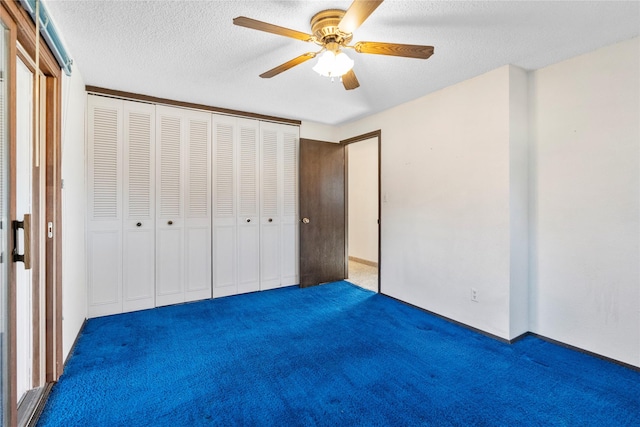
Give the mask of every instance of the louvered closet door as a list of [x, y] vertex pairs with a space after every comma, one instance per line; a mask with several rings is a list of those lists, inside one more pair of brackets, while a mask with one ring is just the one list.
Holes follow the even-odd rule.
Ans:
[[282, 186], [283, 192], [281, 224], [281, 246], [282, 250], [281, 269], [281, 286], [287, 286], [299, 284], [298, 261], [299, 257], [298, 244], [298, 229], [299, 225], [298, 206], [298, 169], [299, 127], [293, 126], [281, 125], [283, 137], [283, 152], [282, 163], [283, 177]]
[[261, 233], [260, 257], [261, 285], [262, 290], [281, 287], [281, 192], [280, 188], [282, 180], [281, 158], [282, 140], [278, 125], [270, 123], [260, 123], [261, 173], [261, 209], [260, 213]]
[[122, 195], [121, 191], [122, 177], [122, 141], [123, 101], [94, 96], [88, 96], [88, 129], [87, 147], [88, 159], [87, 172], [88, 203], [87, 248], [88, 317], [94, 317], [122, 312]]
[[238, 252], [238, 294], [260, 290], [260, 228], [259, 205], [259, 122], [255, 120], [243, 119], [237, 119], [238, 137], [238, 226], [237, 230]]
[[185, 122], [185, 193], [186, 197], [185, 208], [185, 301], [190, 301], [211, 298], [211, 174], [211, 142], [211, 114], [207, 113], [186, 111]]
[[155, 105], [124, 101], [124, 131], [123, 192], [124, 200], [123, 243], [122, 253], [123, 259], [123, 311], [133, 311], [155, 307], [155, 178], [154, 174], [155, 136]]
[[238, 259], [237, 230], [236, 155], [236, 134], [237, 130], [235, 118], [218, 115], [213, 115], [213, 181], [214, 196], [213, 203], [213, 222], [214, 226], [213, 235], [213, 298], [237, 294], [237, 267]]
[[184, 175], [183, 171], [184, 152], [182, 140], [184, 129], [183, 111], [173, 108], [161, 106], [156, 106], [156, 187], [157, 191], [156, 204], [156, 305], [160, 306], [184, 302], [185, 283], [184, 278]]

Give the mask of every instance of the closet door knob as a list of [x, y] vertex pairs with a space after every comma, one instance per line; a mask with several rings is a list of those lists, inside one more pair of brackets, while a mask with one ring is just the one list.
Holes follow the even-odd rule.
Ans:
[[141, 222], [137, 222], [136, 226], [139, 227], [143, 226], [142, 225], [142, 223]]
[[247, 223], [250, 223], [251, 221], [250, 217], [249, 219], [248, 217], [246, 220]]
[[171, 220], [170, 220], [166, 223], [169, 225], [173, 225], [173, 221]]
[[309, 218], [306, 218], [306, 217], [302, 219], [302, 223], [307, 224], [311, 223], [310, 222]]
[[272, 223], [270, 222], [273, 222], [273, 220], [274, 219], [270, 218], [269, 217], [268, 222]]

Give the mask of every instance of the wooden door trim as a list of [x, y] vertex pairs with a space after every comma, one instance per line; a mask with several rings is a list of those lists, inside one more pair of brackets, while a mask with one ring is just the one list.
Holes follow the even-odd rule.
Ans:
[[[39, 128], [35, 120], [36, 110], [43, 105], [37, 106], [34, 99], [32, 114], [33, 122], [33, 136], [32, 147], [33, 159], [39, 158], [37, 168], [35, 161], [32, 170], [32, 222], [31, 237], [32, 269], [32, 294], [33, 298], [32, 315], [32, 331], [33, 335], [32, 342], [33, 355], [32, 366], [32, 388], [43, 386], [44, 374], [41, 368], [43, 361], [41, 334], [44, 326], [41, 321], [41, 293], [45, 286], [44, 281], [45, 277], [40, 277], [40, 270], [44, 260], [40, 258], [41, 243], [45, 241], [41, 226], [44, 222], [41, 216], [41, 209], [44, 205], [44, 201], [39, 198], [43, 189], [41, 183], [46, 168], [40, 162], [42, 158], [42, 144], [35, 145], [36, 140], [35, 136], [36, 132], [41, 132], [41, 125]], [[35, 85], [35, 63], [18, 42], [17, 49], [17, 57], [34, 76], [33, 84]], [[40, 78], [46, 78], [40, 71]]]
[[45, 292], [46, 316], [46, 359], [45, 378], [47, 382], [57, 381], [63, 370], [62, 343], [62, 216], [61, 189], [61, 163], [60, 148], [61, 134], [60, 117], [61, 95], [61, 79], [49, 76], [46, 80], [47, 95], [46, 100], [46, 196], [46, 216], [47, 222], [53, 222], [53, 238], [46, 238], [46, 288]]
[[217, 114], [227, 115], [235, 117], [254, 119], [262, 121], [300, 126], [302, 121], [291, 119], [224, 108], [170, 99], [162, 98], [146, 95], [105, 88], [87, 85], [85, 89], [88, 93], [92, 94], [120, 99], [151, 103], [158, 105], [164, 105], [205, 111]]
[[[15, 155], [17, 123], [15, 114], [10, 113], [16, 110], [16, 63], [17, 54], [16, 50], [17, 26], [12, 15], [3, 6], [0, 10], [0, 18], [9, 30], [9, 40], [8, 63], [9, 67], [8, 108], [8, 141], [6, 153], [9, 159], [8, 183], [8, 219], [9, 223], [4, 226], [9, 229], [11, 221], [16, 217], [16, 194], [11, 188], [11, 183], [15, 181], [17, 165]], [[6, 401], [2, 403], [9, 406], [7, 425], [14, 425], [17, 421], [17, 363], [16, 340], [17, 304], [16, 285], [15, 264], [8, 258], [7, 265], [8, 281], [6, 315], [7, 323], [6, 340], [8, 347], [6, 354], [8, 358], [8, 387]], [[12, 233], [8, 233], [6, 249], [13, 248], [14, 244]]]
[[382, 133], [380, 129], [378, 129], [378, 130], [359, 135], [346, 139], [340, 141], [340, 144], [346, 145], [357, 142], [377, 137], [380, 141]]
[[[381, 213], [381, 172], [382, 154], [381, 150], [382, 136], [382, 131], [380, 129], [374, 131], [359, 135], [346, 139], [340, 141], [340, 144], [344, 145], [345, 147], [350, 144], [370, 139], [377, 138], [378, 142], [378, 261], [378, 293], [381, 293], [381, 276], [380, 272], [381, 266], [381, 226], [382, 222]], [[345, 269], [348, 278], [348, 150], [345, 150]]]
[[[41, 166], [46, 168], [46, 181], [45, 222], [53, 222], [54, 231], [52, 239], [46, 238], [45, 309], [46, 347], [45, 380], [49, 382], [57, 380], [62, 373], [62, 275], [62, 260], [61, 175], [61, 84], [61, 69], [44, 39], [40, 36], [39, 43], [40, 58], [39, 62], [40, 72], [46, 77], [47, 98], [46, 133], [44, 141], [46, 152], [46, 164]], [[27, 11], [15, 0], [2, 2], [3, 9], [16, 25], [16, 36], [11, 45], [11, 64], [15, 81], [15, 72], [17, 53], [16, 43], [20, 43], [23, 50], [32, 61], [35, 56], [37, 36], [34, 23]], [[10, 106], [15, 110], [16, 100], [14, 91]], [[15, 196], [12, 194], [13, 206], [12, 217], [15, 216]], [[11, 140], [15, 145], [15, 122]], [[15, 317], [9, 329], [15, 332]], [[13, 300], [15, 316], [15, 291], [14, 289]], [[17, 392], [17, 386], [14, 386], [14, 397]], [[16, 349], [14, 341], [12, 348]], [[11, 169], [15, 172], [15, 166]]]
[[[17, 40], [22, 46], [31, 58], [35, 58], [35, 50], [36, 43], [35, 24], [26, 10], [21, 6], [17, 0], [2, 2], [5, 8], [17, 25]], [[40, 39], [40, 65], [41, 71], [45, 74], [60, 78], [61, 74], [61, 70], [53, 54], [42, 37]]]

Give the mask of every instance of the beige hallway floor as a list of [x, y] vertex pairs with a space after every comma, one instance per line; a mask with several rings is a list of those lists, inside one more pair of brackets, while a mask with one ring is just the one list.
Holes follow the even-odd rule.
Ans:
[[378, 293], [378, 267], [372, 266], [351, 260], [349, 260], [349, 274], [348, 281], [361, 287]]

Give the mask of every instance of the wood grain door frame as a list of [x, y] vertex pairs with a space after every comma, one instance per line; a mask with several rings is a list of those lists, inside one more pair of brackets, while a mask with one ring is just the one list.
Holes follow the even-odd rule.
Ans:
[[[17, 127], [17, 121], [14, 113], [16, 109], [16, 94], [17, 90], [16, 77], [17, 58], [16, 54], [17, 26], [14, 19], [5, 8], [0, 8], [0, 18], [5, 26], [9, 29], [9, 47], [8, 51], [9, 81], [8, 94], [9, 118], [7, 135], [9, 139], [7, 149], [9, 168], [7, 188], [9, 192], [8, 203], [8, 217], [9, 222], [16, 216], [16, 202], [15, 185], [11, 186], [15, 176], [17, 164], [15, 154]], [[17, 315], [16, 311], [17, 305], [15, 264], [11, 262], [7, 263], [8, 276], [7, 303], [5, 307], [7, 311], [6, 316], [6, 341], [8, 348], [5, 354], [8, 359], [6, 363], [8, 367], [8, 383], [6, 400], [3, 395], [2, 403], [7, 410], [6, 416], [9, 417], [5, 421], [6, 425], [15, 425], [17, 418], [17, 370], [16, 333]], [[8, 233], [7, 240], [7, 249], [14, 247], [14, 243], [12, 233]]]
[[[378, 261], [378, 293], [381, 293], [381, 276], [380, 272], [381, 266], [381, 226], [382, 222], [381, 213], [381, 170], [382, 154], [381, 150], [382, 136], [382, 132], [379, 128], [378, 130], [359, 135], [340, 141], [340, 143], [346, 147], [347, 145], [375, 138], [377, 138], [378, 144]], [[348, 169], [349, 165], [348, 158], [348, 150], [345, 149], [345, 224], [345, 269], [348, 278], [348, 220], [349, 216], [348, 207]]]
[[[53, 233], [51, 238], [46, 237], [45, 252], [45, 349], [45, 376], [44, 381], [48, 383], [56, 381], [62, 373], [62, 238], [61, 167], [61, 70], [53, 55], [42, 38], [39, 38], [39, 70], [45, 76], [46, 98], [45, 136], [41, 144], [45, 144], [45, 164], [40, 166], [45, 168], [45, 214], [47, 223], [52, 223]], [[11, 220], [16, 219], [16, 197], [15, 190], [16, 164], [15, 152], [16, 136], [16, 82], [17, 42], [23, 47], [25, 56], [34, 60], [37, 40], [34, 21], [17, 1], [3, 1], [0, 10], [4, 22], [13, 27], [9, 52], [10, 56], [10, 72], [9, 109], [10, 113], [9, 134], [10, 166], [9, 215]], [[16, 335], [16, 292], [15, 267], [13, 263], [9, 263], [8, 319], [9, 365], [10, 379], [7, 399], [10, 407], [8, 425], [15, 425], [17, 420]], [[14, 244], [10, 235], [10, 248]]]
[[[44, 260], [39, 256], [45, 237], [44, 229], [38, 226], [44, 223], [40, 210], [44, 201], [40, 197], [41, 193], [46, 189], [41, 186], [41, 179], [45, 177], [46, 169], [42, 165], [42, 148], [36, 145], [35, 133], [43, 129], [36, 129], [35, 117], [37, 106], [34, 99], [32, 115], [33, 127], [32, 150], [34, 157], [32, 175], [32, 210], [31, 215], [32, 221], [31, 244], [32, 293], [33, 297], [32, 316], [33, 334], [32, 347], [34, 351], [32, 363], [32, 388], [39, 387], [44, 379], [41, 362], [44, 355], [40, 351], [45, 343], [41, 342], [41, 333], [44, 327], [41, 321], [40, 313], [42, 308], [40, 295], [43, 290], [44, 278], [39, 275]], [[35, 64], [22, 47], [17, 45], [17, 56], [28, 70], [34, 74], [34, 85], [35, 83]], [[40, 72], [41, 79], [47, 78]], [[44, 107], [41, 102], [40, 108]], [[35, 156], [39, 157], [37, 162]]]

